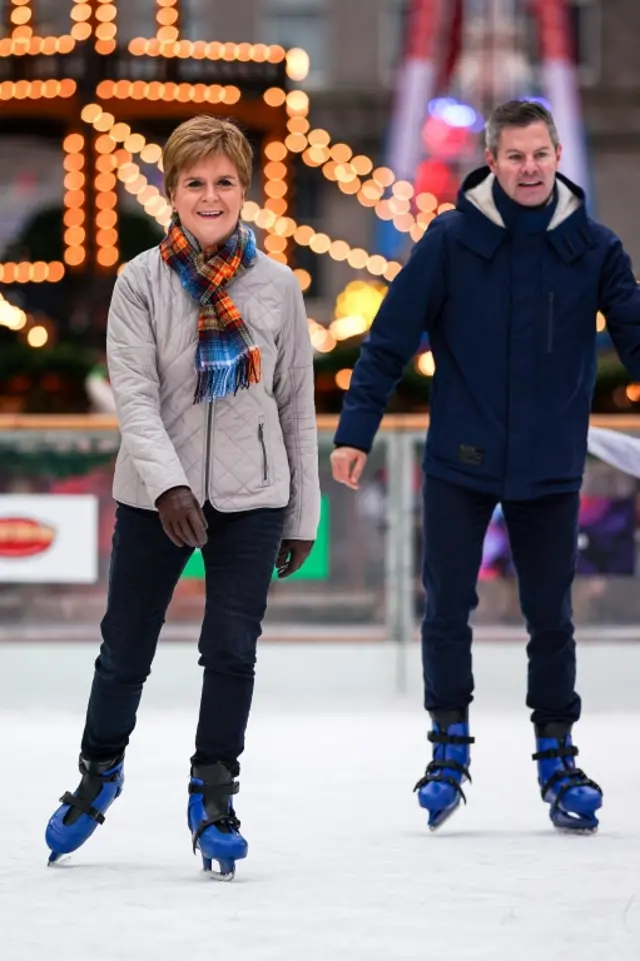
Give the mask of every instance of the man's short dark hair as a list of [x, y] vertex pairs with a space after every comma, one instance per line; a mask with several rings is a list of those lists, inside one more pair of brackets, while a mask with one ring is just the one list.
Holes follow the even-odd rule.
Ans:
[[495, 158], [498, 151], [502, 130], [508, 127], [526, 127], [532, 124], [542, 122], [547, 125], [553, 145], [557, 147], [560, 141], [557, 128], [552, 114], [540, 102], [514, 100], [501, 104], [494, 109], [486, 124], [485, 133], [485, 142], [487, 148]]

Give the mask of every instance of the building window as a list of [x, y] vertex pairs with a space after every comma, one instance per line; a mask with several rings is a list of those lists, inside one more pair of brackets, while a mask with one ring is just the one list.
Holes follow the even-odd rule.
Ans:
[[[602, 41], [601, 0], [566, 0], [569, 13], [571, 34], [581, 81], [586, 84], [593, 84], [598, 80], [601, 70], [601, 47]], [[398, 67], [403, 61], [412, 2], [408, 0], [385, 0], [382, 10], [383, 21], [380, 32], [380, 53], [381, 75], [383, 83], [393, 85]], [[525, 39], [525, 51], [531, 63], [535, 66], [540, 64], [539, 31], [534, 0], [524, 0], [521, 10], [522, 24], [521, 36]]]
[[199, 40], [211, 41], [215, 38], [214, 17], [206, 0], [181, 0], [179, 7], [180, 11], [180, 33], [181, 37], [192, 41]]
[[[117, 7], [117, 18], [116, 22], [118, 31], [117, 38], [120, 46], [125, 46], [133, 39], [137, 37], [151, 38], [155, 36], [158, 28], [155, 17], [156, 11], [156, 4], [147, 0], [136, 0], [136, 2], [129, 2], [119, 3]], [[53, 0], [54, 3], [60, 0]]]
[[310, 72], [308, 78], [302, 85], [308, 89], [324, 86], [327, 81], [328, 51], [328, 27], [325, 0], [262, 0], [262, 25], [261, 36], [267, 44], [278, 44], [286, 48], [301, 47], [310, 55]]

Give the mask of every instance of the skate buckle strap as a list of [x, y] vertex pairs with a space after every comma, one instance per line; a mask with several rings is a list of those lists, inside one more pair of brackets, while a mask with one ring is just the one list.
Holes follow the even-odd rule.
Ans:
[[229, 796], [234, 795], [239, 793], [239, 782], [229, 782], [225, 784], [213, 784], [205, 782], [201, 784], [196, 784], [190, 781], [188, 788], [188, 794], [200, 794], [204, 796], [206, 805], [207, 800], [216, 801], [226, 800]]
[[559, 759], [567, 757], [576, 757], [579, 752], [577, 747], [572, 745], [570, 746], [560, 746], [556, 748], [552, 748], [534, 753], [532, 756], [533, 761]]
[[435, 744], [456, 745], [470, 745], [475, 743], [475, 737], [456, 735], [451, 735], [447, 733], [438, 731], [430, 731], [427, 736], [428, 741]]
[[466, 797], [460, 783], [453, 778], [442, 773], [448, 769], [456, 772], [471, 783], [472, 779], [468, 769], [454, 760], [445, 760], [443, 761], [433, 761], [427, 766], [425, 774], [417, 783], [414, 787], [414, 792], [432, 782], [448, 784], [458, 792], [466, 805]]
[[541, 795], [543, 800], [546, 800], [546, 794], [557, 784], [562, 781], [566, 782], [561, 785], [555, 798], [551, 806], [553, 811], [557, 809], [566, 793], [574, 788], [587, 787], [594, 789], [601, 795], [604, 794], [598, 784], [586, 776], [582, 770], [578, 769], [560, 769], [553, 774], [545, 783], [541, 788]]
[[67, 804], [71, 807], [76, 808], [94, 820], [99, 824], [103, 824], [105, 820], [104, 815], [91, 804], [87, 801], [78, 797], [70, 792], [66, 792], [60, 799], [63, 804]]
[[232, 807], [228, 812], [217, 817], [209, 819], [203, 821], [193, 833], [193, 852], [196, 853], [198, 841], [205, 831], [211, 826], [227, 828], [229, 832], [240, 829], [241, 823]]

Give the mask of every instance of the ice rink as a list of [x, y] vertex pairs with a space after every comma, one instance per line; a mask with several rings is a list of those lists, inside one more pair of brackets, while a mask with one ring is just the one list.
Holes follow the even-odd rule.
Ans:
[[[392, 676], [397, 663], [386, 648], [365, 645], [308, 651], [286, 644], [264, 649], [237, 807], [250, 850], [233, 883], [222, 884], [203, 877], [186, 828], [186, 784], [197, 700], [198, 671], [189, 645], [166, 646], [159, 654], [127, 760], [125, 791], [89, 843], [65, 865], [47, 870], [43, 828], [61, 793], [77, 785], [77, 746], [94, 650], [91, 645], [0, 645], [0, 723], [2, 750], [0, 805], [0, 957], [3, 961], [173, 961], [200, 956], [233, 961], [403, 961], [446, 958], [455, 961], [636, 961], [640, 955], [640, 823], [638, 819], [640, 714], [634, 710], [640, 661], [635, 645], [586, 645], [581, 653], [585, 717], [577, 730], [581, 766], [605, 788], [601, 833], [591, 838], [555, 834], [536, 789], [531, 727], [521, 701], [525, 653], [517, 646], [477, 646], [478, 701], [472, 718], [475, 737], [469, 804], [436, 834], [430, 834], [411, 789], [427, 763], [426, 722], [420, 708], [417, 650], [409, 654], [409, 693], [399, 699]], [[612, 698], [615, 678], [620, 692], [615, 705]]]

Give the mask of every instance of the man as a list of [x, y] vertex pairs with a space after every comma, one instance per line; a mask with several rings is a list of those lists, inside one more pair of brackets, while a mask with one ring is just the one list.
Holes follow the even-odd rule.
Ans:
[[529, 632], [527, 705], [532, 709], [539, 786], [556, 828], [594, 832], [603, 792], [576, 767], [571, 731], [580, 714], [581, 701], [574, 688], [576, 665], [570, 593], [576, 564], [579, 496], [585, 461], [590, 408], [596, 373], [595, 316], [601, 309], [620, 357], [634, 379], [640, 379], [640, 296], [630, 263], [618, 237], [586, 215], [584, 192], [557, 172], [562, 152], [553, 116], [538, 103], [515, 101], [499, 106], [486, 124], [486, 166], [468, 175], [455, 209], [436, 218], [389, 289], [356, 365], [344, 403], [331, 460], [334, 479], [356, 490], [388, 399], [427, 330], [436, 364], [425, 458], [423, 580], [428, 600], [421, 630], [426, 704], [432, 720], [433, 759], [415, 789], [434, 830], [459, 806], [469, 766], [468, 708], [473, 692], [469, 614], [477, 605], [476, 585], [484, 537], [495, 506], [502, 503], [519, 584], [521, 609]]

